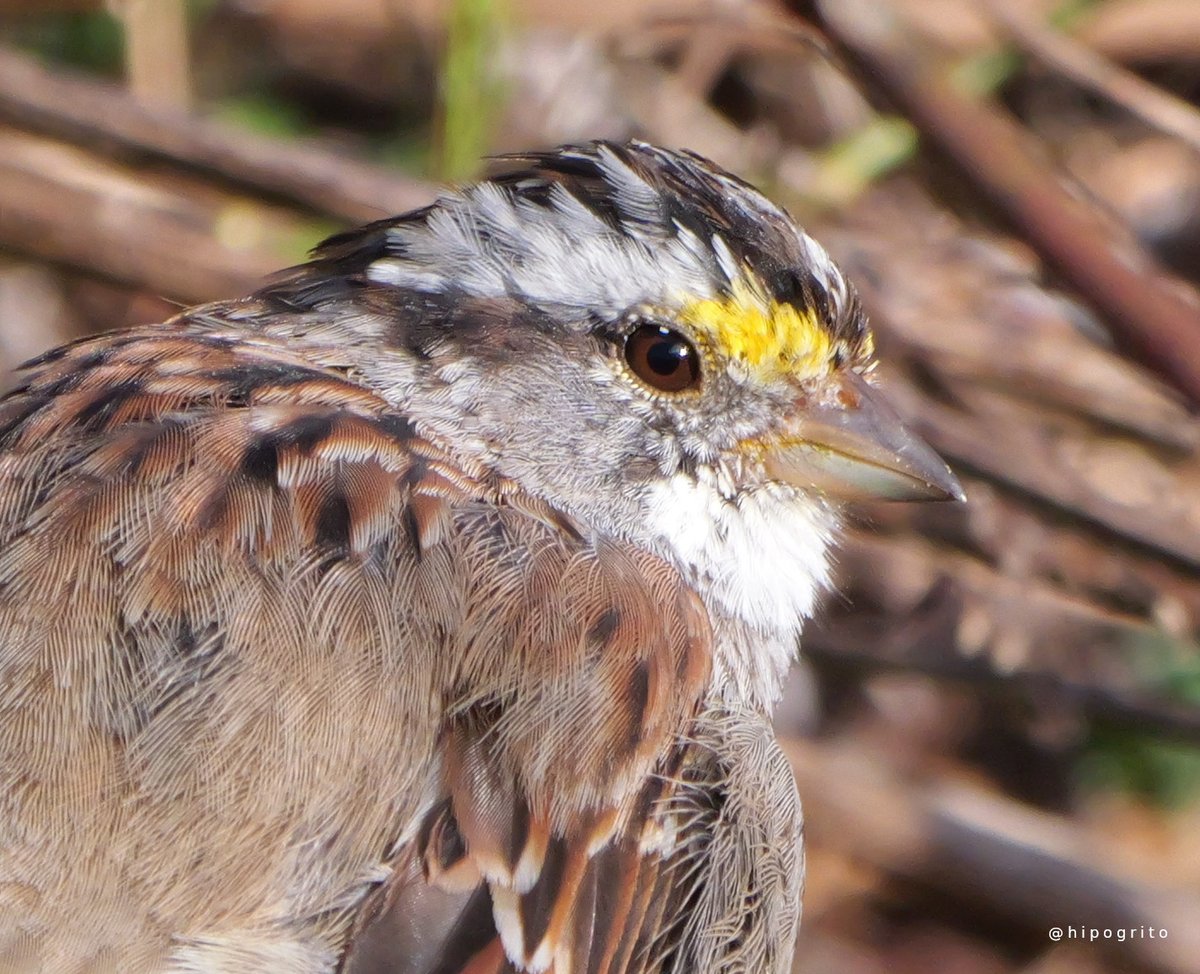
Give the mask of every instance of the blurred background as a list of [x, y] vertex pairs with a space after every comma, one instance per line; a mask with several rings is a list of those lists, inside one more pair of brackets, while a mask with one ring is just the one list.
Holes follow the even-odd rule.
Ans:
[[589, 4], [528, 0], [0, 0], [0, 368], [87, 332], [165, 318], [185, 304], [240, 294], [338, 228], [428, 203], [441, 183], [484, 173], [484, 155], [593, 137], [638, 138], [695, 149], [759, 184], [823, 240], [859, 287], [879, 335], [885, 384], [906, 417], [962, 474], [967, 505], [858, 509], [839, 560], [840, 590], [811, 629], [778, 719], [808, 813], [809, 883], [795, 970], [812, 974], [1200, 972], [1200, 302], [1200, 2], [1192, 0], [614, 0]]

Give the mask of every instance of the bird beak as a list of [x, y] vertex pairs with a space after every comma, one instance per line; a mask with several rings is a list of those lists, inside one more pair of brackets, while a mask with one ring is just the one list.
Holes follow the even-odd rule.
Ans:
[[768, 477], [797, 487], [818, 489], [842, 500], [882, 499], [899, 500], [966, 500], [959, 481], [943, 461], [928, 445], [907, 429], [885, 399], [858, 375], [850, 372], [839, 375], [824, 402], [799, 404], [785, 433], [776, 444], [764, 444], [763, 464]]

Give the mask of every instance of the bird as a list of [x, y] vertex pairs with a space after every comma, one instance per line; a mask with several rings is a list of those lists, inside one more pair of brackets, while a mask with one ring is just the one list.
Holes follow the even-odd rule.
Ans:
[[80, 339], [27, 362], [0, 403], [0, 971], [147, 974], [703, 974], [789, 971], [803, 883], [802, 815], [793, 779], [770, 722], [804, 625], [831, 584], [831, 554], [846, 503], [860, 499], [961, 500], [962, 488], [943, 460], [904, 425], [879, 388], [873, 337], [856, 292], [820, 245], [764, 194], [696, 154], [634, 142], [595, 141], [500, 157], [490, 178], [444, 192], [425, 208], [335, 235], [249, 296], [188, 308], [168, 321]]

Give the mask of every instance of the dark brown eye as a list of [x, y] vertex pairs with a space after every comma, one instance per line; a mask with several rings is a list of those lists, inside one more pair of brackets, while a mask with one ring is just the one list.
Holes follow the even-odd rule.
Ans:
[[636, 376], [652, 388], [664, 392], [678, 392], [697, 387], [700, 380], [700, 367], [699, 354], [690, 341], [678, 332], [662, 326], [642, 325], [629, 334], [625, 341], [624, 356], [629, 366]]

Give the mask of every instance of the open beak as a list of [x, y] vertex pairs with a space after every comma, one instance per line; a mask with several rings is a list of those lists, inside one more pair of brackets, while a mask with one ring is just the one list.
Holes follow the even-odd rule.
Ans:
[[837, 378], [838, 387], [824, 403], [807, 402], [800, 407], [779, 444], [768, 444], [763, 459], [767, 475], [776, 480], [802, 488], [815, 488], [844, 500], [877, 499], [908, 500], [966, 500], [960, 483], [941, 458], [919, 438], [908, 430], [885, 400], [856, 373], [844, 373]]

